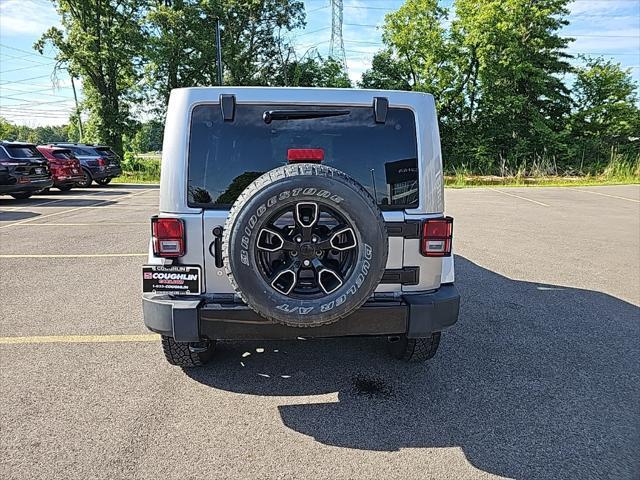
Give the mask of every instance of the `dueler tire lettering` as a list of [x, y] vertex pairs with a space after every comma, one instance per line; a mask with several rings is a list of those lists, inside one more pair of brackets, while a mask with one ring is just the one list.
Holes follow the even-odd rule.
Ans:
[[[379, 283], [385, 268], [388, 254], [388, 241], [382, 215], [374, 200], [364, 188], [349, 176], [333, 168], [321, 165], [301, 164], [280, 167], [264, 174], [247, 187], [234, 204], [225, 225], [222, 245], [224, 266], [232, 286], [248, 306], [267, 319], [290, 326], [311, 327], [335, 322], [351, 314], [369, 298]], [[268, 230], [272, 218], [280, 218], [281, 211], [298, 213], [297, 208], [326, 213], [333, 211], [350, 226], [349, 241], [339, 240], [325, 247], [343, 258], [351, 259], [338, 276], [326, 262], [318, 267], [307, 267], [318, 285], [314, 294], [307, 294], [305, 285], [299, 290], [292, 290], [297, 281], [300, 270], [288, 270], [287, 262], [296, 263], [294, 256], [286, 262], [276, 255], [275, 265], [283, 265], [273, 276], [264, 270], [263, 250], [272, 246], [259, 244], [258, 236], [264, 236], [263, 228]], [[280, 235], [287, 238], [288, 245], [293, 243], [292, 230], [280, 230]], [[291, 279], [291, 288], [282, 288], [277, 284], [284, 279]], [[300, 249], [305, 259], [314, 258], [314, 248], [309, 254]], [[346, 257], [334, 248], [350, 249]], [[282, 249], [277, 255], [290, 255]], [[320, 257], [321, 262], [336, 261]], [[278, 243], [286, 241], [281, 238], [274, 248], [279, 249]], [[260, 240], [267, 243], [275, 240]], [[312, 223], [319, 222], [317, 216]]]

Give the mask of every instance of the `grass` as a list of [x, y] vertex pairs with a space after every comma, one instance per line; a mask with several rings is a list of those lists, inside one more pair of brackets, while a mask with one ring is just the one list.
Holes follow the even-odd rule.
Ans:
[[450, 175], [445, 175], [445, 186], [453, 188], [459, 188], [481, 186], [513, 186], [517, 187], [528, 186], [578, 186], [601, 185], [640, 184], [640, 155], [634, 159], [618, 155], [613, 152], [610, 161], [598, 174], [569, 171], [565, 174], [558, 174], [557, 166], [549, 164], [533, 164], [528, 171], [523, 165], [514, 172], [503, 169], [503, 175], [478, 175], [463, 168], [456, 170]]
[[485, 186], [521, 187], [528, 186], [582, 186], [636, 184], [640, 183], [640, 176], [631, 177], [625, 176], [622, 177], [601, 175], [597, 176], [585, 175], [587, 176], [553, 176], [531, 177], [512, 177], [461, 175], [453, 175], [451, 176], [445, 176], [445, 186], [449, 188], [459, 188]]
[[[526, 186], [580, 186], [601, 185], [640, 184], [640, 157], [630, 160], [618, 155], [612, 155], [612, 158], [600, 174], [577, 174], [573, 172], [563, 175], [557, 175], [552, 173], [555, 169], [534, 168], [527, 172], [523, 169], [513, 172], [504, 171], [504, 175], [479, 175], [464, 169], [458, 169], [450, 175], [445, 175], [445, 187], [458, 188], [485, 186], [521, 187]], [[153, 155], [133, 155], [127, 154], [122, 164], [123, 174], [119, 177], [113, 179], [113, 183], [146, 183], [151, 184], [158, 183], [160, 178], [160, 157]]]
[[127, 153], [121, 164], [123, 172], [121, 176], [113, 179], [113, 183], [158, 183], [160, 178], [160, 157], [155, 155], [135, 155]]

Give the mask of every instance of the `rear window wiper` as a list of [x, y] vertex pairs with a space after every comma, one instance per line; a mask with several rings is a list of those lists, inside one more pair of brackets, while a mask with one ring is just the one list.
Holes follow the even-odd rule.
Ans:
[[350, 110], [325, 110], [321, 111], [313, 110], [268, 110], [263, 113], [263, 119], [266, 124], [270, 124], [274, 120], [283, 120], [306, 119], [322, 118], [327, 117], [341, 116], [350, 114]]

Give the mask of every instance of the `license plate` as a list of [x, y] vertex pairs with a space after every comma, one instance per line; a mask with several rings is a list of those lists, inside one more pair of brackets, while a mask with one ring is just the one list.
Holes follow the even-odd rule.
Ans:
[[22, 184], [26, 184], [31, 183], [31, 181], [29, 177], [19, 177], [17, 181], [17, 183]]
[[77, 169], [75, 167], [73, 170], [72, 168], [72, 172], [73, 174], [77, 174], [79, 173]]
[[42, 174], [44, 173], [44, 169], [42, 168], [35, 168], [35, 173], [38, 174]]
[[143, 293], [165, 293], [191, 295], [196, 295], [201, 293], [200, 285], [201, 269], [199, 266], [181, 266], [144, 265], [143, 268]]

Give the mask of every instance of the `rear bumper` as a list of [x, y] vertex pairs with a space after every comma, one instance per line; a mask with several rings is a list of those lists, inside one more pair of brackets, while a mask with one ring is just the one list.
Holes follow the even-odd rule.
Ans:
[[80, 182], [84, 180], [84, 175], [65, 175], [63, 176], [53, 176], [53, 186], [55, 187], [60, 186], [64, 186]]
[[39, 178], [31, 179], [30, 183], [15, 183], [18, 181], [14, 178], [7, 179], [7, 182], [12, 184], [0, 184], [0, 194], [5, 194], [25, 192], [36, 192], [52, 186], [53, 182], [51, 178]]
[[309, 328], [290, 327], [272, 322], [262, 317], [243, 304], [218, 302], [202, 297], [177, 297], [147, 294], [143, 294], [143, 311], [145, 324], [150, 330], [163, 335], [170, 336], [181, 342], [196, 342], [204, 338], [222, 340], [245, 339], [294, 339], [300, 336], [309, 337], [327, 337], [380, 335], [385, 336], [405, 334], [412, 338], [428, 336], [432, 333], [441, 331], [457, 322], [459, 307], [459, 293], [454, 285], [444, 285], [436, 291], [431, 293], [404, 295], [401, 299], [387, 300], [370, 300], [351, 315], [333, 324]]
[[114, 177], [120, 176], [122, 172], [121, 167], [117, 166], [107, 166], [102, 169], [97, 166], [91, 166], [87, 167], [90, 172], [93, 179], [113, 178]]

